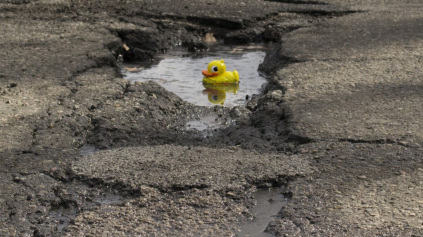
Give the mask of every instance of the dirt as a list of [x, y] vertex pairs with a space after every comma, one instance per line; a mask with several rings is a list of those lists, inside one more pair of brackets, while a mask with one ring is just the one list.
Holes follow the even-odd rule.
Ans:
[[[327, 39], [315, 38], [333, 48], [321, 48], [312, 44], [310, 35], [319, 36], [314, 30], [322, 26], [326, 35], [349, 32], [348, 23], [361, 22], [347, 17], [367, 10], [364, 20], [373, 15], [391, 23], [381, 16], [386, 6], [344, 6], [335, 1], [201, 1], [146, 1], [11, 0], [0, 3], [0, 66], [0, 109], [1, 119], [0, 158], [0, 236], [7, 236], [131, 236], [135, 235], [170, 236], [233, 236], [240, 224], [253, 217], [248, 208], [252, 206], [251, 192], [260, 187], [282, 186], [289, 203], [279, 212], [278, 219], [269, 224], [267, 232], [276, 236], [418, 236], [421, 227], [421, 142], [419, 108], [414, 105], [422, 99], [415, 92], [410, 100], [403, 97], [422, 88], [416, 86], [391, 101], [385, 92], [376, 97], [378, 103], [391, 102], [379, 115], [387, 119], [368, 117], [368, 124], [389, 124], [388, 132], [379, 126], [372, 132], [362, 128], [362, 122], [347, 124], [344, 116], [339, 119], [328, 118], [318, 107], [327, 97], [316, 100], [304, 91], [320, 93], [304, 79], [311, 74], [323, 77], [312, 70], [312, 64], [322, 72], [328, 72], [321, 68], [328, 64], [344, 69], [344, 61], [337, 57], [338, 53], [350, 58], [365, 54], [362, 47], [357, 47], [349, 54], [336, 48], [351, 38], [346, 36], [333, 44]], [[152, 60], [155, 54], [181, 45], [190, 50], [206, 49], [214, 39], [227, 44], [270, 43], [272, 47], [260, 69], [272, 75], [262, 95], [252, 98], [245, 107], [201, 107], [190, 104], [153, 82], [131, 84], [121, 77], [120, 60]], [[414, 43], [404, 42], [399, 37], [386, 37], [379, 45], [392, 47], [391, 42], [404, 43], [399, 54], [378, 54], [377, 60], [390, 57], [407, 66], [404, 71], [396, 70], [393, 77], [419, 78], [420, 71], [407, 61], [416, 62], [422, 58], [419, 50], [401, 51], [406, 47], [418, 48], [422, 36], [411, 29], [420, 29], [419, 22], [407, 19], [394, 26], [403, 30]], [[184, 129], [186, 123], [196, 117], [215, 115], [237, 121], [232, 125], [214, 132], [214, 136], [204, 137], [202, 132]], [[79, 148], [88, 144], [104, 151], [82, 158]], [[421, 17], [418, 11], [403, 7], [398, 17]], [[106, 193], [119, 194], [119, 201], [97, 204]], [[416, 113], [391, 113], [388, 107], [397, 105]], [[364, 67], [359, 62], [351, 63], [347, 60], [349, 66], [344, 72]], [[343, 98], [343, 103], [327, 105], [335, 108], [347, 108], [349, 98]], [[384, 34], [397, 35], [388, 26], [381, 24]], [[333, 79], [334, 88], [345, 88], [345, 84]], [[371, 92], [364, 90], [366, 97], [360, 98], [372, 100]], [[405, 123], [392, 125], [392, 120], [401, 120]], [[335, 24], [346, 18], [342, 28]], [[377, 68], [390, 68], [384, 64], [376, 64]], [[63, 212], [68, 217], [61, 221]], [[382, 75], [392, 75], [383, 70]], [[314, 106], [308, 108], [310, 100]]]

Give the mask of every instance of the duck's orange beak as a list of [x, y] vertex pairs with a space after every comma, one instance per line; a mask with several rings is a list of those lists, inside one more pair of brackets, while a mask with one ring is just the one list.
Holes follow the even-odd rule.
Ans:
[[213, 73], [207, 71], [209, 70], [202, 70], [202, 74], [207, 77], [211, 77], [216, 76], [219, 74], [217, 72], [213, 72]]

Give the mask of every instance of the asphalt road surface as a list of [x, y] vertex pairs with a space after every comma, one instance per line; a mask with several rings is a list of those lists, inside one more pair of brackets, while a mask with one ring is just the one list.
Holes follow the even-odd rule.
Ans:
[[[0, 5], [0, 236], [236, 236], [239, 227], [255, 217], [249, 208], [254, 204], [251, 193], [260, 188], [275, 187], [288, 198], [287, 203], [264, 231], [275, 236], [423, 236], [423, 3], [419, 0], [282, 1], [246, 0], [154, 1], [4, 0]], [[260, 70], [270, 75], [263, 93], [250, 99], [245, 107], [199, 107], [184, 101], [154, 82], [132, 84], [123, 78], [120, 61], [151, 61], [156, 54], [180, 45], [191, 51], [209, 48], [214, 39], [222, 43], [240, 45], [265, 43], [269, 50]], [[202, 116], [214, 116], [235, 122], [207, 137], [200, 132], [185, 129], [186, 122]], [[89, 156], [81, 156], [80, 149], [85, 144], [101, 150]]]

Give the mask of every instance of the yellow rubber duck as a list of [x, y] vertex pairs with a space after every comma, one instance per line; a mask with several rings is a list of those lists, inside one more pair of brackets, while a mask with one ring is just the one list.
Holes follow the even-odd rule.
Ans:
[[203, 78], [203, 83], [212, 84], [235, 84], [239, 83], [239, 75], [237, 71], [236, 70], [232, 71], [234, 72], [226, 71], [226, 66], [223, 59], [219, 60], [215, 60], [209, 63], [208, 65], [208, 69], [206, 70], [202, 70], [202, 74], [206, 77]]

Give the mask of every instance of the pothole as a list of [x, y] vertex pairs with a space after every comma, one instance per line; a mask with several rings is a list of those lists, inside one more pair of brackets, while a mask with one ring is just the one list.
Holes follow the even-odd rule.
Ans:
[[236, 237], [269, 237], [274, 236], [264, 232], [268, 224], [274, 219], [277, 214], [286, 203], [286, 200], [282, 194], [276, 189], [262, 189], [252, 194], [253, 198], [255, 199], [257, 204], [250, 210], [254, 216], [254, 220], [250, 222], [246, 223], [239, 227], [239, 230]]
[[[176, 48], [164, 54], [159, 54], [153, 63], [124, 64], [122, 68], [125, 78], [133, 82], [145, 82], [150, 80], [154, 81], [162, 86], [167, 90], [176, 94], [182, 99], [195, 105], [202, 106], [219, 108], [223, 107], [232, 108], [246, 105], [249, 100], [255, 96], [260, 94], [267, 82], [264, 74], [258, 72], [258, 67], [263, 61], [266, 55], [264, 45], [235, 46], [216, 45], [206, 52], [189, 53], [185, 48]], [[202, 70], [207, 68], [210, 61], [224, 59], [227, 71], [237, 70], [240, 76], [240, 80], [239, 84], [220, 85], [221, 84], [204, 84]], [[211, 137], [216, 130], [227, 128], [236, 122], [232, 119], [215, 114], [199, 115], [194, 120], [194, 118], [186, 123], [185, 129], [200, 131], [204, 137]]]
[[[158, 55], [154, 63], [125, 64], [123, 70], [125, 78], [133, 82], [139, 81], [143, 82], [151, 80], [156, 82], [161, 85], [166, 89], [174, 93], [184, 100], [193, 104], [201, 106], [211, 106], [216, 105], [228, 107], [243, 106], [252, 95], [260, 93], [263, 85], [266, 83], [266, 77], [258, 72], [258, 66], [265, 58], [264, 46], [256, 46], [255, 45], [239, 47], [217, 46], [206, 52], [188, 53], [185, 48], [177, 48], [172, 50], [165, 54]], [[202, 70], [207, 68], [210, 61], [224, 59], [225, 64], [228, 71], [237, 70], [240, 76], [240, 84], [222, 85], [203, 84], [202, 79], [203, 79]]]

